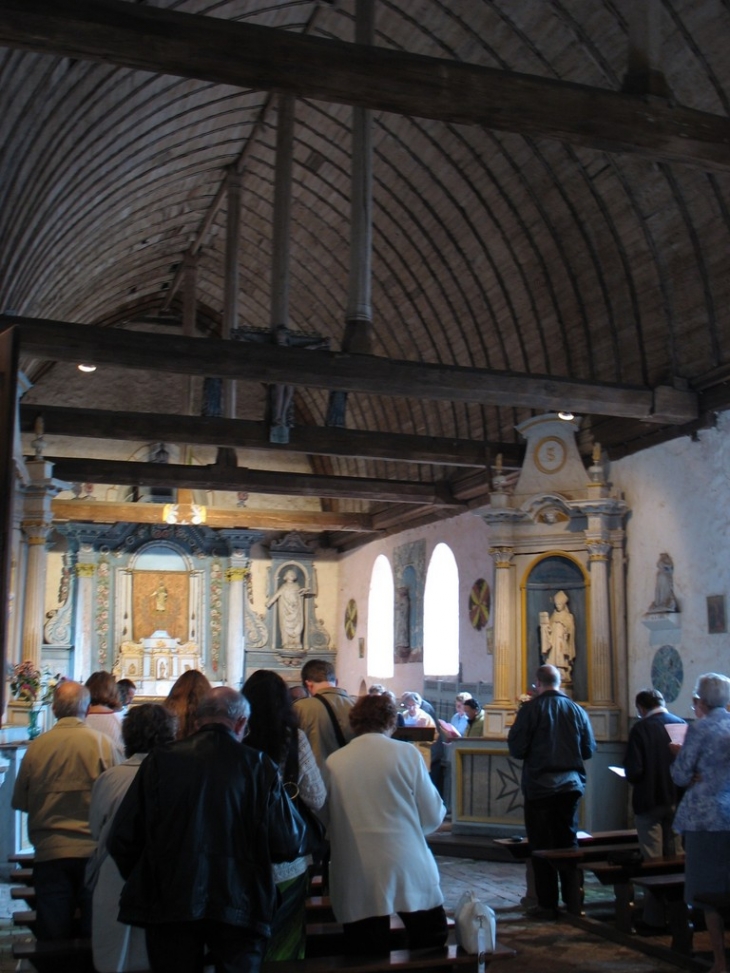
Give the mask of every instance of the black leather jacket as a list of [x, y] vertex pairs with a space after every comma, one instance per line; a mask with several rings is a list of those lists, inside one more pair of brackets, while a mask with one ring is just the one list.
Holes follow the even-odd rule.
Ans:
[[120, 807], [110, 831], [107, 846], [126, 882], [121, 898], [119, 920], [134, 925], [209, 919], [251, 929], [268, 936], [276, 899], [271, 864], [296, 858], [306, 827], [281, 787], [276, 766], [266, 755], [242, 745], [224, 725], [211, 723], [189, 738], [151, 753], [143, 762]]

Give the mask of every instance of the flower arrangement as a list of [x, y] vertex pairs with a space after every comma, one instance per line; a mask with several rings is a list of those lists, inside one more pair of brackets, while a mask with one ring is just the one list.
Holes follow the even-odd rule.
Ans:
[[51, 700], [56, 686], [61, 678], [60, 674], [53, 675], [46, 665], [41, 671], [30, 659], [13, 666], [10, 682], [10, 692], [16, 700], [27, 702], [31, 704], [37, 703], [44, 704]]

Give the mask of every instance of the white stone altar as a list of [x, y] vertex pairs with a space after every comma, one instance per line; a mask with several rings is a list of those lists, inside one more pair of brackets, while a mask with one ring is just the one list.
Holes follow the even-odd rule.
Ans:
[[202, 668], [200, 649], [197, 643], [190, 641], [183, 643], [178, 639], [170, 637], [167, 631], [157, 630], [150, 637], [137, 641], [126, 641], [121, 644], [120, 651], [113, 669], [113, 673], [117, 679], [128, 678], [135, 682], [138, 696], [166, 696], [179, 676], [186, 671]]

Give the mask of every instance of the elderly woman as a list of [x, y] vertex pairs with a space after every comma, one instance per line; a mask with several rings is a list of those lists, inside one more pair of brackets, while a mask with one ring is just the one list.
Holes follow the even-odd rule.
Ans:
[[723, 675], [708, 672], [698, 678], [692, 702], [697, 720], [689, 726], [683, 746], [669, 745], [677, 757], [669, 770], [675, 784], [687, 789], [678, 807], [673, 826], [683, 836], [686, 855], [685, 874], [685, 901], [704, 910], [714, 958], [710, 973], [722, 973], [726, 970], [723, 919], [717, 910], [695, 899], [696, 894], [705, 893], [730, 896], [730, 712], [726, 711], [730, 700], [730, 679]]
[[150, 703], [132, 707], [121, 726], [127, 760], [99, 776], [92, 789], [90, 813], [90, 827], [92, 836], [98, 843], [96, 852], [89, 864], [87, 872], [87, 884], [93, 887], [92, 944], [94, 967], [101, 973], [149, 969], [144, 929], [131, 927], [117, 921], [119, 897], [124, 883], [115, 863], [106, 850], [106, 839], [116, 811], [147, 753], [154, 747], [169, 744], [174, 740], [176, 724], [174, 716], [163, 705]]
[[390, 739], [396, 723], [396, 706], [387, 695], [360, 697], [348, 715], [356, 738], [328, 758], [331, 856], [330, 891], [335, 918], [342, 923], [349, 950], [360, 954], [389, 951], [389, 916], [396, 911], [405, 924], [411, 948], [443, 945], [448, 933], [437, 866], [424, 836], [438, 829], [446, 809], [415, 746]]

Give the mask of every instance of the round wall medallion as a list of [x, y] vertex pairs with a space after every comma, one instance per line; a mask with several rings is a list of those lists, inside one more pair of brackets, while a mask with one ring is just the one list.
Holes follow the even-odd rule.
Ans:
[[469, 617], [472, 627], [478, 631], [485, 627], [489, 618], [491, 606], [491, 595], [489, 586], [486, 580], [481, 578], [475, 581], [470, 591], [469, 602]]
[[347, 604], [344, 617], [344, 623], [345, 633], [348, 640], [352, 640], [355, 636], [357, 628], [358, 612], [356, 603], [354, 599], [350, 599]]
[[651, 673], [651, 679], [653, 688], [661, 692], [667, 703], [675, 702], [682, 688], [684, 676], [682, 660], [676, 649], [670, 645], [663, 645], [657, 651], [652, 662]]
[[536, 444], [534, 455], [535, 464], [541, 472], [548, 474], [553, 474], [559, 471], [563, 466], [567, 457], [566, 447], [564, 441], [556, 437], [545, 437]]

